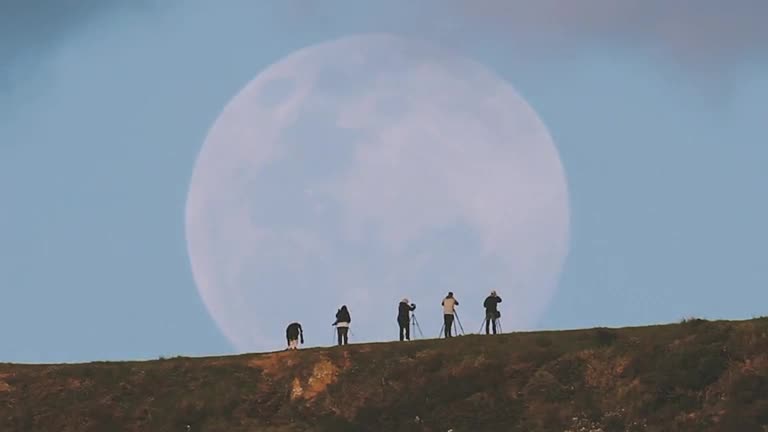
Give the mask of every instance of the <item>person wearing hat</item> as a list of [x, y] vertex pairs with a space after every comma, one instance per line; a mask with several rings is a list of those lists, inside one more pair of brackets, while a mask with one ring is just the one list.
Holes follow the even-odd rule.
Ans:
[[502, 302], [502, 299], [497, 294], [494, 289], [489, 296], [485, 299], [484, 303], [484, 307], [486, 311], [485, 320], [485, 326], [486, 334], [490, 333], [490, 328], [492, 325], [493, 334], [497, 334], [497, 321], [500, 317], [500, 313], [498, 310], [498, 304]]
[[403, 298], [399, 304], [398, 311], [397, 321], [399, 325], [399, 335], [400, 341], [406, 340], [410, 341], [410, 313], [416, 308], [416, 304], [411, 304], [407, 298]]

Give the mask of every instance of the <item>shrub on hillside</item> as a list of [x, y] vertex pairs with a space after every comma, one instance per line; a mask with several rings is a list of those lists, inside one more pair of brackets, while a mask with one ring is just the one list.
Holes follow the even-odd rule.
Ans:
[[601, 421], [603, 428], [604, 432], [626, 432], [627, 428], [626, 421], [624, 417], [624, 410], [619, 411], [615, 411], [606, 413], [603, 417]]
[[614, 330], [601, 328], [595, 330], [593, 334], [594, 339], [598, 346], [603, 347], [607, 347], [611, 346], [615, 343], [618, 338], [618, 334]]
[[657, 346], [648, 347], [635, 354], [626, 371], [639, 378], [645, 383], [657, 388], [677, 388], [685, 390], [700, 390], [711, 384], [718, 379], [728, 366], [728, 357], [720, 344], [715, 343], [707, 345], [698, 344], [695, 340], [679, 344], [673, 348]]
[[738, 377], [732, 382], [728, 392], [731, 401], [740, 404], [748, 404], [760, 399], [763, 396], [768, 394], [768, 377], [756, 374], [746, 374]]
[[560, 350], [555, 348], [535, 348], [530, 350], [520, 353], [519, 358], [520, 361], [536, 365], [541, 365], [546, 364], [559, 358], [564, 353]]
[[[763, 432], [768, 428], [768, 424], [759, 418], [759, 413], [754, 413], [757, 415], [750, 415], [740, 410], [738, 411], [726, 411], [718, 423], [716, 430], [740, 432]], [[762, 408], [768, 408], [765, 406]]]
[[663, 376], [668, 385], [690, 390], [700, 390], [717, 380], [727, 367], [727, 360], [720, 346], [711, 345], [707, 346], [693, 346], [671, 352], [657, 363], [656, 369], [658, 376]]
[[535, 339], [535, 343], [537, 347], [544, 348], [552, 347], [553, 343], [552, 338], [547, 335], [538, 335]]
[[527, 398], [538, 398], [548, 402], [563, 402], [568, 400], [574, 393], [573, 388], [562, 385], [552, 373], [544, 370], [539, 370], [530, 378], [524, 389], [524, 392]]
[[583, 360], [573, 356], [568, 356], [566, 357], [562, 357], [545, 366], [545, 370], [549, 371], [561, 384], [567, 386], [580, 385], [583, 383], [584, 377], [585, 364]]

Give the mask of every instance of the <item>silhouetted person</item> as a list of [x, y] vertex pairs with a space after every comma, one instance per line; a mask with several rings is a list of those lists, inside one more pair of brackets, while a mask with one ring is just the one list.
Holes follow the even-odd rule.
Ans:
[[497, 295], [495, 289], [485, 300], [483, 305], [486, 311], [485, 318], [486, 319], [485, 326], [486, 334], [489, 334], [489, 327], [492, 326], [493, 334], [497, 334], [497, 326], [496, 320], [500, 317], [500, 313], [498, 310], [498, 304], [502, 302], [502, 298]]
[[288, 344], [288, 349], [298, 349], [299, 339], [301, 344], [304, 344], [303, 331], [301, 324], [297, 322], [292, 322], [286, 329], [286, 336]]
[[399, 325], [399, 337], [400, 341], [406, 340], [410, 340], [410, 313], [416, 308], [416, 304], [410, 304], [408, 299], [406, 297], [399, 303], [397, 320]]
[[348, 344], [348, 335], [351, 318], [348, 310], [346, 305], [344, 305], [336, 312], [336, 321], [332, 325], [337, 326], [338, 345], [344, 345]]
[[451, 331], [454, 321], [455, 307], [459, 305], [459, 303], [454, 297], [452, 292], [449, 292], [442, 302], [444, 319], [445, 338], [453, 337]]

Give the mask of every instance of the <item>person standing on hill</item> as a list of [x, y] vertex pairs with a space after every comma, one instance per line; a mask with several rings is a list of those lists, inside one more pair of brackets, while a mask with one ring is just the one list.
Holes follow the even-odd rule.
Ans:
[[459, 305], [459, 303], [454, 297], [453, 293], [449, 292], [447, 296], [443, 300], [441, 304], [443, 308], [444, 322], [444, 333], [446, 338], [452, 337], [451, 329], [454, 321], [455, 307]]
[[303, 331], [301, 324], [297, 322], [292, 322], [286, 329], [286, 336], [289, 350], [293, 349], [294, 350], [298, 349], [299, 339], [301, 344], [304, 344]]
[[406, 340], [410, 341], [410, 313], [416, 308], [416, 304], [410, 304], [408, 299], [404, 297], [399, 304], [398, 311], [397, 321], [399, 325], [399, 340], [401, 341]]
[[336, 326], [338, 338], [338, 345], [348, 345], [348, 337], [349, 327], [351, 322], [351, 318], [348, 310], [346, 305], [344, 305], [336, 312], [336, 321], [331, 325]]
[[497, 321], [500, 317], [500, 313], [498, 310], [498, 304], [502, 302], [502, 299], [497, 294], [495, 290], [484, 300], [484, 307], [486, 311], [485, 318], [485, 326], [486, 334], [490, 333], [489, 327], [492, 325], [493, 334], [497, 334]]

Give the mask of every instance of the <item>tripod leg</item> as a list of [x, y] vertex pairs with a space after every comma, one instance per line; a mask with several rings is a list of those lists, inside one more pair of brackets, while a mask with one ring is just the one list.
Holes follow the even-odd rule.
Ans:
[[420, 326], [420, 325], [416, 319], [415, 321], [415, 315], [414, 318], [414, 322], [419, 332], [421, 338], [424, 338], [423, 332]]
[[417, 329], [421, 338], [424, 338], [423, 332], [417, 319], [415, 314], [411, 312], [411, 320], [413, 328], [413, 333], [415, 338], [416, 336], [416, 331]]

